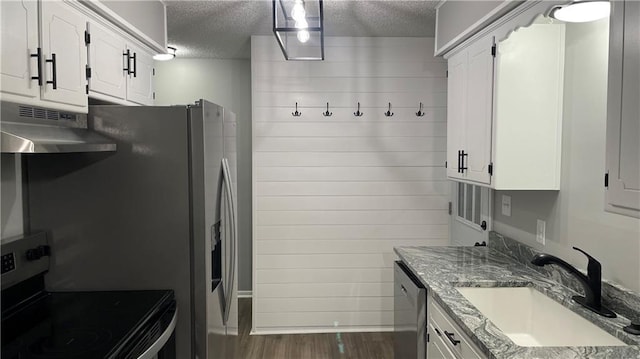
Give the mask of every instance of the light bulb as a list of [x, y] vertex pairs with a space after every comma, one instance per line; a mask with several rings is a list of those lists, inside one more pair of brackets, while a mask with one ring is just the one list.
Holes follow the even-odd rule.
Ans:
[[299, 30], [297, 33], [297, 37], [300, 42], [302, 43], [306, 43], [310, 38], [310, 33], [306, 30]]
[[297, 20], [295, 23], [295, 27], [299, 29], [304, 29], [308, 28], [308, 22], [304, 18], [300, 20]]
[[304, 20], [306, 16], [306, 12], [304, 6], [304, 4], [302, 0], [295, 0], [295, 3], [291, 11], [291, 16], [294, 20], [299, 21]]
[[588, 22], [598, 20], [610, 16], [610, 3], [607, 1], [583, 1], [581, 2], [575, 2], [569, 5], [556, 9], [552, 14], [553, 17], [559, 20], [567, 22]]

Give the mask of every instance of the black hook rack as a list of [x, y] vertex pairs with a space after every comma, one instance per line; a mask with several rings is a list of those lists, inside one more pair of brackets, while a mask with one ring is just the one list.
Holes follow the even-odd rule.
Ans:
[[357, 117], [359, 117], [363, 115], [363, 112], [360, 111], [360, 102], [358, 102], [357, 105], [357, 112], [354, 112], [354, 115]]
[[292, 115], [296, 117], [299, 117], [301, 114], [302, 113], [298, 111], [298, 104], [296, 101], [295, 108], [295, 112], [292, 112]]
[[421, 110], [423, 110], [423, 104], [424, 103], [420, 102], [419, 106], [419, 110], [420, 111], [416, 112], [416, 116], [420, 117], [425, 116], [425, 112]]
[[391, 103], [388, 103], [388, 111], [384, 113], [386, 115], [384, 116], [390, 117], [394, 115], [395, 114], [391, 112]]
[[329, 112], [329, 104], [327, 101], [327, 111], [322, 113], [323, 115], [323, 116], [327, 117], [332, 116], [332, 112]]

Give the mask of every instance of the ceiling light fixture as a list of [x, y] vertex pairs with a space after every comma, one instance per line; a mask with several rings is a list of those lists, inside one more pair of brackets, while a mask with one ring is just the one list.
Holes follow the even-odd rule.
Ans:
[[553, 8], [550, 13], [550, 16], [560, 21], [576, 23], [595, 21], [610, 16], [610, 5], [609, 1], [603, 1], [599, 0], [595, 1], [587, 0], [582, 1], [574, 1], [566, 5]]
[[172, 60], [176, 55], [176, 49], [177, 48], [168, 46], [167, 48], [167, 52], [165, 53], [157, 54], [153, 56], [153, 59], [159, 61], [165, 61]]
[[286, 60], [324, 60], [324, 40], [323, 17], [323, 0], [272, 0], [273, 12], [273, 31], [276, 38]]

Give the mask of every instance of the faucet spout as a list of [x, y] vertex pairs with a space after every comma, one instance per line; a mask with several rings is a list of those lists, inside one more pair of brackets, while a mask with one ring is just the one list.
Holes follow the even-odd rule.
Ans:
[[597, 260], [587, 253], [576, 247], [572, 248], [586, 255], [588, 259], [587, 275], [585, 275], [567, 262], [555, 256], [544, 253], [537, 254], [532, 258], [531, 263], [537, 266], [543, 266], [549, 264], [554, 264], [560, 266], [576, 278], [582, 286], [586, 296], [573, 296], [572, 299], [585, 307], [601, 315], [612, 318], [616, 317], [615, 313], [602, 305], [601, 300], [601, 265]]

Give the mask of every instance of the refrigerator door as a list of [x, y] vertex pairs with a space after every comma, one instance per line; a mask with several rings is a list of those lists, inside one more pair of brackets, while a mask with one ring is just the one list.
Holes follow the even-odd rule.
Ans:
[[218, 205], [222, 198], [219, 187], [222, 182], [221, 162], [223, 157], [223, 127], [222, 122], [224, 110], [219, 106], [200, 100], [189, 111], [191, 173], [192, 233], [192, 255], [193, 259], [192, 278], [194, 310], [192, 314], [194, 329], [195, 357], [200, 359], [221, 358], [223, 351], [220, 347], [212, 348], [209, 344], [210, 331], [221, 338], [225, 337], [225, 327], [223, 317], [224, 298], [222, 291], [223, 274], [222, 269], [223, 262]]
[[229, 210], [233, 217], [233, 223], [229, 226], [233, 239], [233, 249], [230, 268], [233, 270], [233, 277], [229, 286], [231, 290], [230, 300], [230, 304], [227, 309], [228, 317], [226, 322], [227, 332], [228, 335], [238, 335], [238, 302], [237, 298], [238, 288], [238, 229], [237, 182], [237, 158], [236, 135], [236, 118], [234, 113], [225, 108], [223, 121], [224, 147], [224, 157], [226, 158], [228, 167], [227, 176], [230, 187], [230, 199], [233, 206]]

